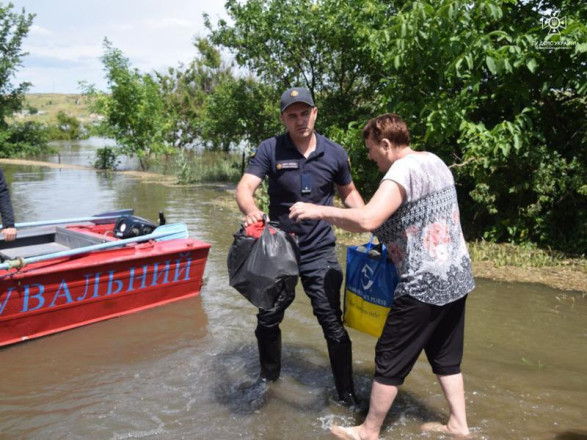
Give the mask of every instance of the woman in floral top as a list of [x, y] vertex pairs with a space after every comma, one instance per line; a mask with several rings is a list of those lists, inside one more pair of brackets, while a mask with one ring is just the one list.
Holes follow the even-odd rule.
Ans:
[[363, 424], [353, 427], [332, 426], [331, 431], [340, 438], [355, 440], [377, 439], [383, 422], [398, 392], [398, 388], [412, 369], [420, 353], [424, 350], [449, 405], [450, 414], [446, 424], [431, 422], [423, 425], [421, 429], [468, 436], [463, 379], [460, 367], [463, 351], [465, 304], [467, 294], [474, 288], [470, 259], [461, 229], [458, 204], [453, 176], [442, 160], [432, 153], [415, 151], [410, 148], [409, 131], [404, 121], [396, 114], [385, 114], [369, 121], [362, 131], [369, 157], [385, 175], [372, 199], [364, 208], [348, 209], [320, 206], [301, 202], [292, 205], [290, 217], [299, 221], [310, 219], [321, 219], [344, 229], [355, 232], [371, 231], [385, 244], [398, 272], [399, 282], [395, 292], [394, 301], [382, 334], [377, 343], [375, 361], [376, 367], [371, 394], [369, 412]]

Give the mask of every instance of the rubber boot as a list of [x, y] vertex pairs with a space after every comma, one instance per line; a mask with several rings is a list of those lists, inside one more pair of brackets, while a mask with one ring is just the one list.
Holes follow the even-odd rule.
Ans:
[[352, 374], [352, 344], [350, 340], [343, 342], [338, 342], [328, 341], [328, 351], [336, 388], [339, 400], [343, 405], [351, 407], [359, 407], [359, 401], [355, 395]]
[[260, 375], [260, 379], [271, 382], [276, 380], [280, 377], [281, 363], [281, 332], [278, 328], [276, 333], [275, 331], [269, 333], [256, 331], [259, 353], [259, 357], [261, 370]]

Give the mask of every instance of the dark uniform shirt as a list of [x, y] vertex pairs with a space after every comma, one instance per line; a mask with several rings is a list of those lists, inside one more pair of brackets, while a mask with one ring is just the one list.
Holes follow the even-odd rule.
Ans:
[[2, 170], [0, 168], [0, 215], [2, 219], [2, 228], [9, 228], [14, 227], [14, 215], [12, 206], [8, 187], [3, 174]]
[[298, 235], [301, 255], [335, 244], [335, 237], [330, 224], [321, 220], [307, 220], [297, 223], [289, 219], [289, 208], [298, 201], [330, 206], [332, 204], [335, 191], [335, 184], [343, 186], [352, 183], [347, 153], [342, 147], [316, 132], [316, 148], [307, 159], [300, 153], [287, 133], [263, 141], [250, 161], [246, 172], [262, 179], [268, 176], [268, 191], [270, 199], [269, 216], [272, 221], [278, 221], [282, 230]]

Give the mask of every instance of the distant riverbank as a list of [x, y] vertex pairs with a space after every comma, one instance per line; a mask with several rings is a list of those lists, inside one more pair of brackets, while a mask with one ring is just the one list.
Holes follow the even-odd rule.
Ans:
[[[507, 282], [539, 283], [561, 291], [577, 292], [587, 295], [587, 260], [583, 258], [554, 259], [550, 264], [547, 257], [538, 258], [534, 257], [528, 257], [529, 251], [521, 246], [488, 244], [489, 243], [469, 243], [473, 262], [473, 268], [475, 277]], [[0, 159], [0, 163], [68, 169], [78, 169], [95, 170], [87, 166], [64, 164], [21, 159]], [[114, 171], [152, 182], [156, 182], [165, 185], [176, 185], [178, 177], [154, 173], [135, 171]], [[337, 231], [338, 242], [347, 245], [353, 245], [367, 242], [370, 234], [352, 234], [341, 231]], [[235, 210], [237, 209], [234, 199], [234, 185], [228, 185], [223, 195], [216, 200], [217, 203]], [[540, 260], [539, 264], [532, 262], [532, 258]], [[541, 251], [532, 250], [533, 255]]]

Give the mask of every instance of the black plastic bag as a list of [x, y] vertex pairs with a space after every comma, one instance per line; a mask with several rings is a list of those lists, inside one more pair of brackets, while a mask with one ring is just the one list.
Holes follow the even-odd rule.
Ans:
[[229, 274], [229, 284], [258, 308], [266, 310], [272, 309], [280, 296], [294, 290], [298, 280], [299, 271], [298, 267], [299, 253], [297, 243], [294, 237], [265, 222], [264, 230], [259, 238], [247, 236], [244, 226], [234, 235], [234, 240], [228, 254], [227, 263]]

